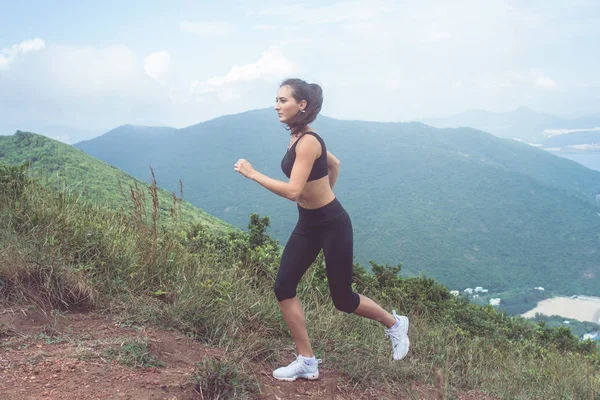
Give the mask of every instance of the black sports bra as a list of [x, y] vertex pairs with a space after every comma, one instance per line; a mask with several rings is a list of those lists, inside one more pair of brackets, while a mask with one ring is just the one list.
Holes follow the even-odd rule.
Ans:
[[[322, 149], [322, 153], [315, 161], [307, 181], [311, 181], [316, 180], [328, 175], [327, 156], [327, 152], [325, 144], [322, 138], [314, 132], [309, 131], [309, 132], [304, 133], [312, 135], [320, 142]], [[302, 139], [303, 135], [288, 149], [281, 162], [281, 166], [282, 170], [287, 177], [290, 178], [292, 169], [296, 158], [295, 148], [298, 141]]]

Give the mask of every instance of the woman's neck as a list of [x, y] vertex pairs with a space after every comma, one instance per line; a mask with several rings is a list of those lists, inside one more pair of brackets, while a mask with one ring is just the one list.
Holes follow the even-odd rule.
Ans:
[[292, 137], [297, 138], [298, 138], [307, 132], [312, 131], [312, 129], [308, 125], [303, 128], [304, 129], [299, 130], [296, 132], [292, 131], [291, 134]]

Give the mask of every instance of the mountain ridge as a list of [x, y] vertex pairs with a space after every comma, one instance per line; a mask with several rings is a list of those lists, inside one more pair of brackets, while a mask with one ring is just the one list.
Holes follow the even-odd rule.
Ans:
[[[355, 252], [360, 263], [372, 259], [377, 262], [404, 263], [403, 272], [415, 275], [425, 273], [455, 288], [485, 284], [500, 289], [509, 289], [514, 281], [507, 273], [489, 273], [489, 268], [509, 267], [521, 277], [520, 286], [555, 286], [573, 294], [598, 292], [592, 283], [581, 277], [598, 268], [590, 251], [599, 247], [593, 238], [600, 226], [594, 196], [600, 192], [600, 173], [525, 144], [496, 137], [476, 129], [437, 129], [418, 122], [405, 123], [345, 121], [320, 116], [313, 126], [325, 138], [328, 148], [343, 162], [335, 192], [349, 212], [355, 226]], [[223, 117], [187, 127], [147, 148], [143, 153], [110, 161], [137, 177], [150, 162], [161, 178], [168, 182], [176, 175], [183, 179], [191, 202], [201, 206], [212, 214], [238, 227], [244, 226], [251, 211], [270, 216], [273, 235], [284, 244], [295, 222], [294, 207], [256, 184], [235, 174], [232, 166], [238, 158], [247, 158], [260, 171], [276, 179], [286, 180], [278, 165], [287, 145], [287, 132], [277, 124], [273, 112], [263, 109]], [[100, 138], [79, 147], [89, 153], [106, 160], [114, 154], [115, 144]], [[134, 154], [142, 138], [119, 141], [119, 147]], [[561, 266], [566, 263], [575, 265], [569, 276], [572, 283], [566, 285]], [[449, 266], [469, 273], [457, 274], [448, 271]], [[577, 238], [575, 243], [563, 242], [565, 237]], [[515, 247], [510, 253], [503, 250], [505, 246]], [[573, 252], [585, 254], [579, 260]]]
[[503, 112], [494, 112], [481, 109], [468, 110], [458, 114], [442, 117], [421, 118], [417, 120], [432, 126], [440, 128], [463, 127], [471, 127], [492, 133], [497, 136], [510, 139], [517, 139], [532, 143], [540, 143], [549, 136], [543, 131], [554, 129], [587, 129], [600, 127], [600, 113], [576, 118], [562, 118], [546, 113], [537, 112], [528, 107], [522, 106], [511, 111]]
[[[93, 157], [74, 147], [35, 133], [18, 131], [12, 136], [0, 136], [0, 162], [10, 165], [15, 165], [30, 162], [30, 171], [48, 185], [66, 183], [72, 188], [79, 187], [79, 191], [86, 194], [86, 198], [90, 199], [100, 205], [113, 208], [126, 207], [125, 201], [120, 193], [117, 177], [126, 185], [137, 185], [141, 187], [148, 186], [142, 181], [150, 179], [150, 170], [146, 168], [145, 179], [137, 179], [113, 166]], [[225, 232], [234, 228], [183, 200], [181, 207], [183, 220], [187, 223], [200, 222], [220, 232]], [[173, 194], [159, 188], [158, 193], [163, 218], [168, 218], [169, 208], [173, 200]], [[180, 189], [173, 189], [173, 193], [179, 193]]]

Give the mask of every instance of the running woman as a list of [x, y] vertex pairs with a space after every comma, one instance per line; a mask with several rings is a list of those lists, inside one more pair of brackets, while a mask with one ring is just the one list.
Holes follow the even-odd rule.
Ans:
[[284, 249], [274, 288], [280, 309], [289, 329], [298, 351], [297, 359], [287, 366], [276, 369], [273, 373], [274, 378], [292, 382], [300, 378], [312, 380], [319, 378], [318, 365], [321, 360], [315, 359], [306, 328], [304, 312], [295, 291], [300, 279], [314, 261], [322, 248], [324, 253], [329, 289], [335, 307], [343, 312], [356, 314], [379, 322], [385, 326], [385, 332], [392, 341], [392, 356], [395, 361], [405, 357], [409, 348], [408, 328], [409, 322], [407, 316], [398, 316], [394, 310], [391, 315], [368, 297], [352, 292], [353, 234], [350, 217], [332, 191], [338, 176], [340, 161], [327, 150], [324, 140], [308, 125], [315, 120], [321, 109], [323, 101], [322, 88], [316, 84], [311, 84], [299, 79], [288, 79], [282, 83], [277, 94], [275, 108], [280, 122], [286, 125], [290, 132], [290, 143], [281, 163], [281, 168], [290, 181], [286, 182], [268, 177], [255, 170], [247, 160], [241, 158], [235, 163], [234, 170], [274, 193], [297, 203], [299, 219]]

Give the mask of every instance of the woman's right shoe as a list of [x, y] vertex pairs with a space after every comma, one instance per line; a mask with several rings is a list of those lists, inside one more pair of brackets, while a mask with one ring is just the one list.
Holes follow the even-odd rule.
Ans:
[[398, 327], [385, 329], [386, 334], [391, 340], [393, 349], [392, 356], [394, 360], [400, 360], [404, 358], [408, 352], [409, 348], [409, 339], [407, 334], [409, 326], [409, 319], [405, 316], [398, 316], [395, 310], [393, 310], [393, 315], [398, 323]]
[[302, 379], [315, 380], [319, 378], [318, 365], [322, 361], [318, 358], [313, 365], [308, 365], [304, 356], [298, 355], [296, 360], [287, 366], [285, 367], [281, 367], [272, 372], [275, 379], [286, 381], [295, 381], [298, 379]]

